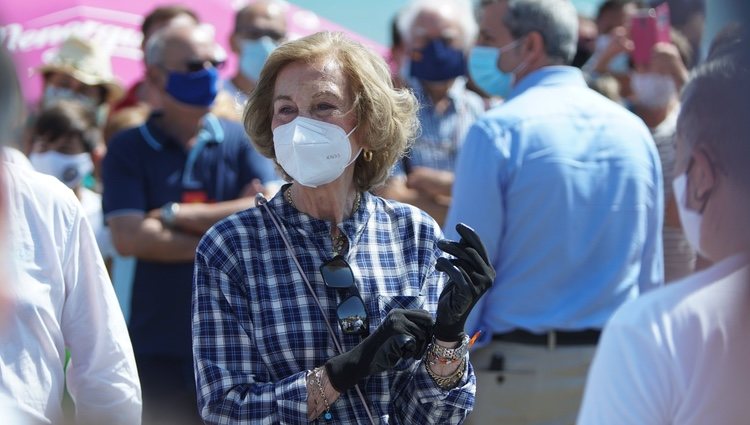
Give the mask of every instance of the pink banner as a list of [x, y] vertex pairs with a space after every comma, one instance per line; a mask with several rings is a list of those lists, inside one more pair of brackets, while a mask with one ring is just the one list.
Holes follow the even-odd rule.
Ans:
[[[144, 16], [159, 5], [176, 3], [172, 1], [132, 0], [20, 0], [0, 2], [0, 42], [12, 53], [27, 102], [34, 105], [41, 92], [41, 77], [33, 71], [43, 63], [43, 59], [72, 34], [94, 41], [111, 53], [113, 69], [122, 84], [127, 87], [143, 75], [140, 26]], [[213, 26], [217, 41], [230, 53], [228, 41], [233, 26], [235, 10], [248, 2], [240, 0], [185, 0], [180, 2], [196, 11], [203, 22]], [[290, 5], [287, 14], [289, 37], [293, 39], [323, 30], [342, 31], [385, 56], [386, 48], [364, 38], [341, 26], [319, 17], [313, 12]], [[236, 65], [235, 58], [229, 53], [228, 66], [223, 69], [225, 74], [234, 73]]]

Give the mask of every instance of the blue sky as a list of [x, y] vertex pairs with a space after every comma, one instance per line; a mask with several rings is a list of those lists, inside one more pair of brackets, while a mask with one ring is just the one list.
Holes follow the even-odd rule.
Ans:
[[[390, 45], [389, 25], [390, 21], [398, 9], [408, 2], [406, 0], [288, 0], [294, 4], [313, 11], [325, 18], [359, 33], [383, 45]], [[572, 0], [581, 13], [585, 15], [594, 15], [597, 5], [603, 0]]]

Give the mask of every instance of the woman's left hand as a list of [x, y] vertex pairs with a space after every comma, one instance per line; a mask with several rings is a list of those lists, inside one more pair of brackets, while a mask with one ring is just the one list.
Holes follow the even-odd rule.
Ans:
[[437, 339], [448, 342], [460, 341], [464, 333], [464, 325], [472, 309], [479, 299], [491, 286], [495, 278], [495, 271], [489, 260], [486, 249], [475, 231], [462, 222], [455, 227], [462, 239], [458, 242], [444, 240], [438, 241], [438, 247], [447, 253], [453, 255], [456, 259], [439, 258], [436, 265], [436, 269], [448, 274], [449, 280], [442, 292], [439, 299], [434, 334]]

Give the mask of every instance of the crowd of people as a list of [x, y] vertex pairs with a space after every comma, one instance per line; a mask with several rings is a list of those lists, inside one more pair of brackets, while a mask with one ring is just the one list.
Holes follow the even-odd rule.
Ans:
[[221, 77], [226, 54], [198, 14], [179, 3], [158, 6], [142, 20], [144, 74], [130, 87], [122, 87], [106, 52], [89, 40], [70, 36], [35, 72], [43, 89], [38, 104], [24, 106], [11, 55], [0, 50], [0, 392], [0, 416], [9, 424], [435, 423], [506, 424], [740, 424], [749, 417], [750, 337], [744, 324], [750, 320], [750, 176], [745, 165], [750, 159], [750, 44], [747, 22], [729, 24], [702, 53], [702, 25], [706, 12], [702, 0], [604, 0], [593, 20], [579, 15], [570, 0], [409, 0], [393, 19], [391, 56], [385, 59], [342, 33], [323, 32], [291, 40], [283, 0], [256, 0], [236, 11], [228, 44], [238, 66]]

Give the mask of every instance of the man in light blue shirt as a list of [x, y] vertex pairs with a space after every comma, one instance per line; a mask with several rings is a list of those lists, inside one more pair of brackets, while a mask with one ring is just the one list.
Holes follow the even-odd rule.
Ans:
[[507, 101], [478, 120], [470, 129], [458, 158], [454, 196], [446, 226], [451, 238], [454, 225], [462, 221], [475, 228], [486, 245], [497, 274], [497, 280], [468, 319], [467, 332], [485, 331], [472, 358], [478, 380], [477, 401], [471, 423], [574, 424], [586, 375], [602, 327], [618, 306], [661, 284], [663, 277], [661, 237], [664, 192], [658, 155], [648, 129], [636, 116], [587, 88], [580, 70], [567, 66], [576, 51], [577, 13], [567, 0], [500, 0], [484, 2], [478, 46], [471, 52], [469, 69], [479, 86], [493, 86]]

